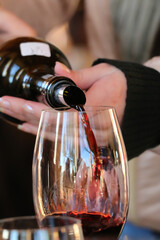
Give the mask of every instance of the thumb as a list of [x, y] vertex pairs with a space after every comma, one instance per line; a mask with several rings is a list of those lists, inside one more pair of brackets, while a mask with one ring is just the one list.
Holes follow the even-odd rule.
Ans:
[[65, 65], [59, 62], [56, 62], [55, 67], [55, 74], [57, 75], [64, 76], [69, 78], [75, 82], [77, 86], [83, 89], [87, 89], [85, 88], [87, 87], [85, 83], [87, 78], [82, 76], [82, 72], [83, 71], [79, 70], [74, 71], [70, 69]]
[[59, 75], [67, 77], [73, 80], [76, 84], [76, 85], [82, 89], [87, 89], [91, 87], [96, 81], [100, 79], [105, 75], [110, 75], [116, 68], [111, 65], [104, 63], [99, 64], [91, 67], [78, 70], [74, 71], [68, 68], [63, 64], [59, 62], [56, 62], [55, 67], [55, 71], [56, 75]]

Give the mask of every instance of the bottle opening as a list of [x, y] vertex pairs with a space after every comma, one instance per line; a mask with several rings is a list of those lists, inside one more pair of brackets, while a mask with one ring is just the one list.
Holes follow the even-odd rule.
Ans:
[[76, 108], [77, 105], [84, 105], [86, 102], [86, 98], [85, 94], [82, 89], [78, 88], [72, 80], [68, 78], [61, 76], [57, 76], [50, 80], [48, 87], [47, 85], [46, 98], [47, 102], [50, 106], [54, 108], [63, 107], [66, 109], [71, 108]]
[[67, 86], [64, 91], [63, 94], [63, 98], [67, 105], [71, 106], [69, 107], [74, 107], [78, 105], [84, 105], [86, 102], [86, 98], [84, 93], [81, 89], [76, 86]]

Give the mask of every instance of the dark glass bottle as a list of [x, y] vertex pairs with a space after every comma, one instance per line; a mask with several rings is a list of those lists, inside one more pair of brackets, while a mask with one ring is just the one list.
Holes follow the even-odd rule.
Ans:
[[84, 105], [86, 100], [84, 92], [79, 88], [76, 85], [71, 79], [61, 76], [55, 76], [54, 68], [56, 61], [58, 61], [64, 64], [69, 68], [71, 67], [67, 59], [61, 51], [56, 47], [49, 43], [42, 40], [30, 37], [21, 37], [9, 41], [4, 44], [0, 49], [0, 97], [5, 95], [14, 96], [30, 100], [42, 102], [47, 104], [54, 108], [62, 107], [62, 109], [73, 107], [74, 108], [78, 105]]

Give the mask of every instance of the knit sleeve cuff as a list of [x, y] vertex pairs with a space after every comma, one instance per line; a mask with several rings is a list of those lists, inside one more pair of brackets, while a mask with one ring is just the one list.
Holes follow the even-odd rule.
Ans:
[[127, 95], [126, 104], [123, 121], [121, 127], [124, 140], [127, 152], [128, 158], [129, 159], [137, 156], [147, 149], [154, 147], [160, 143], [160, 73], [152, 68], [149, 68], [137, 63], [126, 62], [114, 60], [102, 59], [98, 59], [92, 64], [95, 65], [101, 63], [107, 63], [113, 65], [121, 70], [125, 74], [127, 81]]

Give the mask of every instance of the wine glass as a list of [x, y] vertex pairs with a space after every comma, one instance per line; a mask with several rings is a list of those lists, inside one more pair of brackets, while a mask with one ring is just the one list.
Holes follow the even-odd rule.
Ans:
[[29, 216], [25, 217], [19, 217], [4, 219], [0, 220], [0, 239], [3, 240], [84, 240], [80, 220], [74, 219], [74, 218], [58, 216], [56, 217], [46, 217], [44, 222], [43, 223], [43, 228], [41, 229], [39, 228], [36, 217], [34, 216]]
[[40, 223], [43, 223], [46, 216], [53, 215], [65, 215], [80, 219], [82, 223], [83, 232], [85, 236], [94, 232], [105, 231], [106, 239], [112, 234], [112, 239], [116, 239], [122, 229], [126, 219], [128, 207], [128, 175], [127, 158], [124, 144], [120, 129], [114, 108], [108, 107], [85, 107], [77, 106], [76, 110], [72, 109], [67, 111], [49, 110], [43, 111], [41, 117], [35, 145], [33, 161], [33, 196], [36, 213]]

